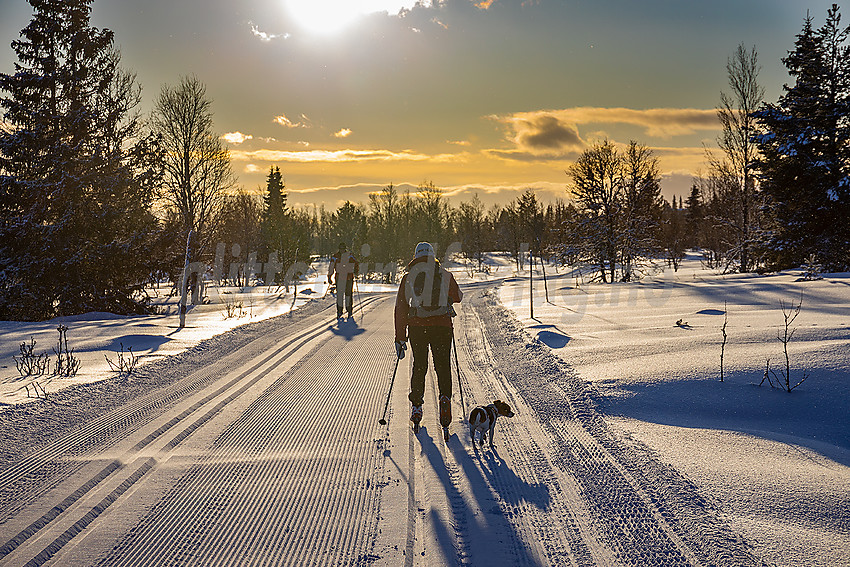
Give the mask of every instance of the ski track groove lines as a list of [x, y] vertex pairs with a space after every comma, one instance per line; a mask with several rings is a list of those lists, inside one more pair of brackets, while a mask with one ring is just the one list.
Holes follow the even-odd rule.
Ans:
[[[205, 387], [222, 375], [228, 374], [244, 360], [239, 356], [229, 356], [215, 362], [208, 367], [194, 373], [163, 391], [156, 391], [87, 423], [83, 427], [32, 453], [0, 472], [0, 496], [4, 500], [21, 501], [22, 492], [20, 484], [29, 482], [47, 468], [72, 468], [80, 464], [69, 461], [69, 466], [61, 460], [82, 453], [89, 447], [99, 443], [103, 445], [113, 442], [119, 438], [116, 433], [143, 420], [169, 404]], [[133, 449], [137, 451], [183, 419], [204, 403], [203, 399], [195, 408], [191, 408], [141, 439]], [[284, 348], [299, 338], [295, 336]], [[4, 522], [9, 513], [0, 516]]]
[[[6, 515], [0, 525], [0, 564], [43, 564], [90, 525], [119, 498], [160, 463], [169, 459], [171, 453], [189, 436], [204, 426], [288, 357], [322, 334], [327, 334], [330, 326], [326, 314], [321, 312], [246, 345], [237, 353], [222, 358], [176, 382], [169, 387], [138, 399], [95, 420], [57, 441], [46, 446], [0, 472], [4, 483], [0, 491], [8, 492], [23, 485], [36, 484], [40, 475], [43, 485], [29, 491], [30, 509], [16, 515]], [[182, 397], [202, 398], [172, 418], [152, 427], [146, 424]], [[118, 451], [120, 457], [111, 461], [96, 456], [86, 457], [80, 455], [99, 444], [101, 450]], [[382, 298], [376, 297], [363, 300], [364, 308]], [[136, 459], [133, 454], [143, 455], [153, 452], [155, 457]], [[123, 437], [135, 445], [120, 448]], [[69, 478], [54, 479], [58, 471]], [[59, 504], [38, 502], [39, 497]], [[259, 361], [244, 370], [254, 359]], [[26, 563], [26, 555], [34, 556]], [[237, 374], [229, 380], [227, 374]], [[69, 564], [58, 560], [55, 564]]]
[[[467, 285], [455, 326], [461, 395], [455, 380], [450, 440], [444, 441], [438, 419], [436, 380], [431, 369], [426, 379], [426, 407], [420, 433], [413, 434], [408, 417], [409, 358], [399, 365], [385, 427], [377, 424], [394, 368], [392, 294], [364, 295], [357, 322], [333, 322], [328, 308], [257, 336], [226, 356], [204, 351], [201, 366], [171, 383], [112, 410], [0, 470], [0, 565], [197, 566], [264, 565], [438, 566], [442, 565], [589, 566], [745, 566], [762, 564], [690, 482], [634, 441], [615, 437], [596, 410], [582, 382], [542, 344], [528, 337], [513, 317], [498, 305], [487, 285]], [[517, 416], [498, 419], [494, 449], [472, 447], [466, 417], [473, 406], [507, 400]]]
[[[574, 519], [582, 518], [578, 527], [596, 563], [643, 566], [713, 565], [742, 566], [763, 564], [732, 531], [719, 515], [696, 491], [693, 485], [670, 467], [662, 465], [644, 447], [615, 438], [593, 406], [581, 382], [570, 369], [537, 341], [529, 340], [515, 319], [501, 308], [490, 293], [482, 293], [482, 301], [474, 302], [485, 343], [482, 351], [494, 359], [493, 365], [504, 387], [521, 393], [526, 411], [531, 407], [539, 426], [548, 433], [547, 458], [560, 470], [561, 488], [574, 494], [576, 498], [566, 498], [575, 509]], [[511, 420], [499, 420], [511, 440], [515, 441]], [[608, 557], [595, 555], [606, 552]]]
[[[371, 356], [361, 341], [367, 341], [371, 335], [380, 335], [382, 345], [389, 353], [391, 321], [383, 321], [350, 342], [339, 337], [320, 344], [265, 391], [254, 403], [217, 438], [210, 453], [188, 473], [174, 490], [102, 564], [107, 565], [136, 565], [159, 564], [146, 550], [154, 548], [177, 564], [214, 565], [251, 564], [333, 565], [355, 563], [358, 553], [365, 555], [372, 538], [379, 494], [380, 452], [376, 445], [374, 416], [362, 409], [378, 407], [384, 373], [373, 367], [386, 366], [388, 358]], [[167, 529], [156, 529], [170, 516], [182, 517]], [[208, 511], [202, 521], [193, 521], [200, 510]]]

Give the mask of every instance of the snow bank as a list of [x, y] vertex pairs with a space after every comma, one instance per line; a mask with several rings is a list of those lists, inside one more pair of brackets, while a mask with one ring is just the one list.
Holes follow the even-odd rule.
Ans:
[[[689, 258], [676, 274], [670, 271], [637, 283], [584, 285], [579, 274], [548, 271], [549, 300], [547, 304], [541, 274], [535, 274], [533, 320], [530, 315], [528, 273], [509, 279], [500, 289], [500, 300], [521, 321], [531, 338], [546, 344], [594, 387], [596, 400], [613, 428], [651, 447], [659, 456], [685, 474], [728, 513], [733, 524], [765, 558], [780, 565], [850, 565], [850, 421], [850, 274], [831, 274], [817, 281], [800, 281], [797, 272], [764, 275], [720, 275], [703, 269], [696, 257]], [[808, 379], [790, 394], [761, 383], [767, 360], [777, 375], [784, 366], [783, 345], [777, 338], [785, 329], [781, 305], [793, 306], [802, 299], [801, 313], [791, 326], [796, 331], [789, 345], [792, 386], [807, 372]], [[721, 328], [726, 320], [728, 339], [724, 354], [724, 382], [720, 383]]]
[[[169, 286], [149, 290], [158, 315], [124, 316], [108, 313], [90, 313], [35, 323], [0, 321], [0, 405], [26, 402], [35, 390], [30, 385], [35, 380], [49, 392], [77, 384], [95, 382], [113, 375], [105, 357], [116, 363], [119, 351], [131, 349], [138, 358], [140, 365], [185, 351], [203, 340], [247, 323], [266, 319], [286, 313], [322, 296], [326, 290], [326, 268], [320, 270], [298, 285], [297, 295], [293, 296], [293, 287], [287, 294], [283, 288], [261, 286], [243, 288], [210, 286], [205, 289], [205, 304], [189, 307], [184, 328], [179, 330], [178, 297], [168, 297]], [[19, 355], [20, 344], [36, 340], [35, 353], [46, 352], [51, 358], [51, 367], [56, 357], [52, 351], [57, 345], [59, 324], [66, 325], [69, 346], [81, 361], [81, 370], [73, 377], [46, 376], [22, 378], [17, 370], [13, 357]], [[377, 285], [360, 285], [362, 291], [380, 291], [384, 287]]]

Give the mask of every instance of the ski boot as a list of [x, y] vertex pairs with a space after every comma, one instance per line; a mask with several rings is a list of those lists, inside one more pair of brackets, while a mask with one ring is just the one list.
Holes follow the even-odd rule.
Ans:
[[414, 433], [418, 433], [420, 428], [420, 424], [423, 414], [421, 405], [413, 405], [412, 407], [410, 420], [413, 424], [413, 429]]

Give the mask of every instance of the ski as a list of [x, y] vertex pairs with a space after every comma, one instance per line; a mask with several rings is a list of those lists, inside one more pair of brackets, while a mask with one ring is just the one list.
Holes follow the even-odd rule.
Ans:
[[418, 434], [420, 429], [420, 425], [418, 422], [414, 422], [413, 425], [413, 430], [414, 434]]
[[449, 428], [446, 426], [442, 428], [443, 430], [444, 441], [448, 442], [450, 438], [450, 435]]

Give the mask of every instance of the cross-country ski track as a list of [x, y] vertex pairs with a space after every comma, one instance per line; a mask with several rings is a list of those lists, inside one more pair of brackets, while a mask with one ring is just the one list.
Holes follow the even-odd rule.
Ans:
[[[401, 361], [390, 401], [387, 426], [378, 425], [393, 371], [393, 294], [365, 294], [353, 321], [335, 322], [331, 297], [312, 303], [301, 315], [267, 320], [236, 348], [199, 350], [191, 361], [174, 360], [151, 365], [151, 370], [171, 372], [176, 377], [72, 428], [46, 435], [22, 454], [5, 460], [0, 471], [0, 565], [101, 565], [105, 566], [214, 565], [530, 565], [737, 566], [762, 564], [690, 482], [635, 441], [616, 437], [598, 414], [581, 381], [542, 344], [529, 338], [493, 298], [488, 284], [466, 286], [455, 327], [462, 391], [455, 380], [451, 437], [445, 443], [437, 421], [435, 379], [428, 371], [424, 425], [415, 435], [408, 420], [409, 356]], [[473, 448], [465, 418], [471, 408], [499, 398], [511, 404], [517, 416], [498, 419], [495, 450]]]

